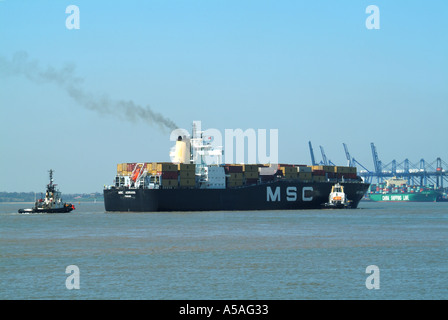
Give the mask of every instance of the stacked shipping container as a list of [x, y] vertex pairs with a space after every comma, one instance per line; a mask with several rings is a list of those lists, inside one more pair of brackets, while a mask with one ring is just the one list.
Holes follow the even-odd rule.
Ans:
[[154, 175], [158, 175], [161, 176], [161, 181], [162, 187], [178, 188], [178, 180], [179, 174], [177, 169], [177, 165], [176, 165], [172, 163], [165, 162], [159, 163], [155, 162], [151, 164], [151, 169], [150, 174]]
[[[290, 165], [280, 164], [279, 167], [279, 171], [281, 171], [282, 174], [285, 179], [297, 179], [298, 175], [298, 173], [297, 169], [294, 165]], [[280, 175], [280, 172], [278, 172], [279, 173]]]
[[253, 185], [258, 183], [259, 175], [259, 167], [261, 166], [254, 164], [245, 164], [241, 167], [243, 167], [243, 172], [246, 186], [247, 185]]
[[230, 165], [225, 165], [225, 171], [227, 178], [226, 185], [229, 187], [243, 186], [243, 166], [241, 165], [229, 164]]
[[327, 178], [332, 179], [357, 179], [357, 172], [356, 167], [338, 166], [329, 166], [319, 165], [317, 166], [312, 166], [313, 181], [325, 181]]
[[297, 168], [298, 175], [298, 179], [302, 181], [311, 181], [312, 179], [312, 168], [308, 166], [304, 165], [298, 165]]
[[[330, 166], [320, 165], [314, 166], [283, 164], [278, 164], [276, 174], [266, 175], [260, 174], [260, 167], [268, 167], [271, 165], [249, 164], [226, 164], [224, 167], [226, 175], [226, 186], [233, 187], [256, 184], [260, 181], [265, 182], [273, 181], [278, 178], [291, 179], [297, 179], [303, 181], [313, 181], [322, 182], [328, 179], [357, 179], [357, 172], [355, 167], [339, 166]], [[178, 187], [193, 187], [196, 185], [195, 174], [195, 164], [174, 164], [169, 162], [151, 163], [122, 163], [117, 165], [117, 176], [131, 176], [138, 170], [146, 170], [149, 175], [160, 176], [163, 187], [177, 188]]]
[[178, 164], [179, 178], [179, 185], [182, 187], [191, 187], [195, 186], [196, 182], [195, 177], [195, 164]]

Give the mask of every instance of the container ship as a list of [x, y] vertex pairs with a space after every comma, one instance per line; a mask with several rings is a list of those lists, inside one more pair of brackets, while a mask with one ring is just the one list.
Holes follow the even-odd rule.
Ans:
[[371, 185], [367, 194], [371, 201], [386, 202], [433, 202], [440, 201], [442, 194], [441, 192], [435, 189], [433, 185], [425, 186], [415, 186], [409, 185], [407, 180], [403, 179], [393, 178], [385, 181], [387, 182], [378, 185], [374, 184]]
[[333, 186], [337, 183], [343, 186], [346, 196], [351, 202], [351, 207], [356, 208], [369, 187], [357, 174], [356, 167], [338, 166], [314, 166], [290, 164], [225, 164], [221, 162], [223, 151], [220, 147], [213, 147], [207, 138], [193, 125], [192, 136], [179, 136], [170, 153], [172, 162], [142, 162], [118, 164], [113, 184], [104, 188], [105, 211], [110, 212], [208, 211], [255, 210], [278, 210], [321, 209], [328, 200]]

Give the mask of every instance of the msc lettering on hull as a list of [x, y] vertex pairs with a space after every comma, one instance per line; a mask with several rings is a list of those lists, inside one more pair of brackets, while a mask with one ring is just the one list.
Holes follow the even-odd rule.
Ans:
[[[274, 191], [270, 186], [267, 186], [267, 202], [281, 201], [281, 190], [280, 186], [277, 186]], [[297, 187], [293, 186], [290, 186], [286, 188], [286, 201], [297, 201]], [[302, 201], [312, 201], [313, 199], [312, 193], [313, 189], [313, 187], [303, 187], [302, 190]], [[306, 196], [307, 192], [312, 195]]]

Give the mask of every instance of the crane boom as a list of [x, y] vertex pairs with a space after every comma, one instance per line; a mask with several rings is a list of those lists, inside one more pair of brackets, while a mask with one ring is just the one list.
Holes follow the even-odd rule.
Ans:
[[371, 143], [371, 146], [373, 159], [375, 171], [377, 175], [381, 175], [382, 170], [380, 161], [379, 160], [375, 145], [373, 144], [375, 143]]
[[324, 150], [322, 146], [320, 146], [320, 148], [322, 156], [323, 163], [324, 165], [328, 165], [327, 157], [326, 156]]
[[347, 160], [348, 160], [348, 165], [350, 168], [353, 164], [353, 162], [349, 153], [347, 145], [344, 142], [343, 144], [344, 148]]
[[313, 166], [316, 165], [314, 154], [312, 146], [311, 141], [309, 141], [309, 146], [311, 158], [311, 161]]

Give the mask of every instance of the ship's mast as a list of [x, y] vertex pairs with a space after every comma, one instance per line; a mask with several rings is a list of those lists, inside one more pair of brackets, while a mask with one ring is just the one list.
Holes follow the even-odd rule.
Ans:
[[[220, 165], [222, 161], [222, 157], [223, 153], [222, 146], [213, 146], [210, 141], [203, 141], [208, 138], [204, 135], [204, 131], [201, 130], [201, 121], [194, 121], [192, 128], [191, 151], [191, 162], [196, 164], [197, 167], [204, 167], [208, 164], [212, 164]], [[211, 136], [207, 139], [210, 140]]]
[[205, 174], [204, 166], [205, 168], [204, 154], [203, 133], [201, 130], [201, 121], [194, 121], [192, 127], [191, 151], [191, 162], [196, 164], [196, 174], [202, 176]]
[[53, 174], [54, 170], [50, 169], [49, 172], [49, 176], [50, 182], [47, 186], [47, 193], [49, 192], [53, 192], [54, 194], [55, 190], [56, 185], [54, 184], [53, 183], [54, 179], [53, 181]]
[[192, 136], [190, 145], [191, 163], [194, 163], [196, 168], [196, 176], [199, 176], [199, 181], [201, 182], [208, 181], [208, 166], [212, 162], [217, 165], [221, 165], [222, 155], [223, 153], [222, 146], [218, 147], [214, 147], [210, 142], [203, 141], [208, 137], [204, 136], [204, 131], [201, 130], [201, 121], [194, 121], [192, 127]]
[[50, 182], [49, 187], [52, 187], [53, 185], [53, 171], [51, 168], [49, 171]]

